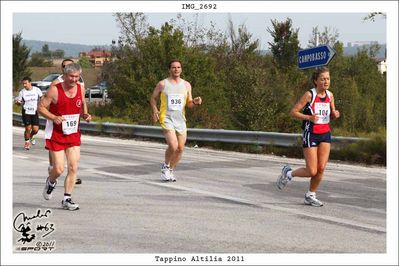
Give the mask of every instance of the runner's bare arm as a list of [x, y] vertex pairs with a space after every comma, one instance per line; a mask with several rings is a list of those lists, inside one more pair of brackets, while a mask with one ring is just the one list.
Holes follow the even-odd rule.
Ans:
[[187, 101], [187, 107], [192, 108], [196, 105], [201, 105], [202, 103], [202, 98], [198, 96], [193, 99], [192, 96], [192, 88], [190, 83], [186, 81], [186, 83], [185, 84], [188, 92]]
[[333, 95], [331, 92], [331, 101], [330, 105], [331, 109], [331, 116], [330, 114], [331, 119], [338, 119], [340, 117], [340, 113], [337, 109], [336, 111], [335, 104], [335, 100]]
[[301, 120], [308, 120], [314, 122], [317, 120], [317, 116], [315, 114], [313, 115], [307, 115], [302, 113], [301, 111], [305, 106], [307, 103], [311, 101], [311, 97], [312, 97], [311, 93], [308, 90], [299, 100], [290, 111], [290, 116]]
[[87, 122], [89, 122], [93, 119], [92, 118], [88, 111], [88, 107], [87, 102], [85, 98], [85, 89], [84, 85], [81, 84], [80, 87], [81, 85], [82, 101], [82, 115], [83, 119]]
[[22, 105], [22, 101], [21, 97], [17, 96], [15, 99], [15, 103], [18, 105]]
[[159, 111], [157, 107], [157, 104], [159, 96], [165, 85], [163, 80], [156, 85], [156, 86], [152, 94], [150, 101], [152, 112], [152, 119], [154, 123], [158, 121], [159, 119]]
[[52, 120], [54, 123], [59, 124], [65, 119], [61, 116], [57, 116], [53, 114], [49, 111], [50, 104], [52, 103], [56, 104], [58, 100], [58, 94], [57, 87], [55, 86], [50, 86], [45, 96], [41, 99], [38, 107], [38, 111], [41, 115], [47, 119]]

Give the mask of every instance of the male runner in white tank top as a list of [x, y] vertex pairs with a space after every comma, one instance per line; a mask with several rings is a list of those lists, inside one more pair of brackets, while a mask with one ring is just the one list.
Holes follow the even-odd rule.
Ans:
[[[165, 161], [161, 168], [161, 179], [164, 181], [177, 181], [174, 175], [174, 171], [182, 155], [187, 136], [187, 131], [185, 113], [185, 107], [193, 108], [193, 107], [202, 103], [201, 97], [192, 98], [192, 91], [191, 84], [180, 77], [182, 72], [182, 66], [180, 60], [172, 60], [169, 64], [169, 77], [159, 82], [153, 92], [151, 99], [152, 117], [154, 122], [160, 122], [168, 147], [165, 153]], [[159, 97], [161, 101], [160, 106], [160, 110], [158, 110], [157, 104]]]

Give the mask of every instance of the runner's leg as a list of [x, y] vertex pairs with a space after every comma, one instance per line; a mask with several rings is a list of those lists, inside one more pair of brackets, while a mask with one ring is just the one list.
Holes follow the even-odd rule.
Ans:
[[178, 139], [176, 134], [174, 130], [163, 130], [164, 134], [168, 147], [165, 152], [165, 163], [168, 165], [170, 165], [176, 151], [177, 151], [178, 147]]
[[78, 164], [80, 157], [80, 146], [74, 146], [66, 149], [65, 152], [67, 160], [68, 173], [65, 179], [64, 184], [65, 193], [71, 194], [73, 191], [77, 175], [78, 165]]
[[312, 177], [310, 182], [309, 191], [314, 192], [316, 191], [320, 184], [329, 158], [331, 144], [326, 142], [321, 142], [318, 147], [317, 154], [317, 174], [313, 176]]
[[187, 137], [187, 135], [185, 134], [177, 134], [177, 138], [178, 144], [177, 148], [174, 153], [171, 159], [170, 167], [171, 169], [175, 169], [182, 156], [182, 155], [185, 145]]
[[308, 148], [304, 148], [303, 150], [306, 164], [306, 168], [299, 168], [293, 171], [292, 174], [293, 177], [312, 177], [316, 175], [317, 174], [318, 156], [318, 147], [312, 147]]
[[65, 151], [63, 150], [59, 151], [55, 151], [49, 150], [49, 156], [53, 158], [53, 166], [50, 172], [49, 173], [49, 178], [50, 182], [54, 183], [59, 176], [63, 173], [64, 169]]

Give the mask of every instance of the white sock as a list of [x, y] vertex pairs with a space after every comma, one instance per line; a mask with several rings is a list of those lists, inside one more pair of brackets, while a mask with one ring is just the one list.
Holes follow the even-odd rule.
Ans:
[[72, 197], [70, 196], [68, 196], [64, 195], [64, 202], [68, 199]]
[[308, 191], [306, 194], [307, 197], [313, 196], [314, 198], [316, 196], [316, 192], [314, 192]]
[[292, 170], [287, 172], [287, 176], [289, 179], [290, 180], [293, 178], [292, 173], [293, 171]]

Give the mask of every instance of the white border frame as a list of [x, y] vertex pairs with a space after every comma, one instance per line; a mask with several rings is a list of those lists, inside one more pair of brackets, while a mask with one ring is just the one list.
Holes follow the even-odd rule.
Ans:
[[[308, 265], [337, 264], [359, 264], [368, 265], [397, 264], [398, 234], [398, 103], [398, 3], [394, 1], [251, 1], [206, 1], [218, 4], [218, 11], [207, 10], [203, 13], [220, 12], [233, 12], [279, 13], [283, 12], [292, 13], [306, 13], [313, 12], [336, 13], [383, 12], [387, 14], [387, 52], [388, 56], [387, 109], [387, 237], [387, 254], [246, 254], [246, 265], [264, 265], [268, 264], [279, 265], [285, 264]], [[1, 131], [1, 215], [2, 219], [1, 236], [1, 264], [31, 265], [60, 264], [86, 264], [111, 265], [116, 262], [122, 265], [134, 264], [141, 265], [153, 265], [154, 255], [138, 254], [30, 254], [12, 254], [12, 224], [12, 156], [12, 119], [12, 97], [11, 90], [6, 88], [12, 88], [12, 33], [13, 13], [18, 12], [34, 13], [39, 12], [77, 12], [120, 12], [137, 11], [150, 13], [159, 12], [165, 13], [170, 12], [192, 13], [201, 12], [196, 10], [181, 10], [182, 1], [112, 1], [108, 2], [102, 1], [97, 2], [83, 1], [74, 1], [72, 6], [68, 1], [25, 1], [17, 2], [1, 1]], [[191, 254], [181, 254], [187, 256]]]

